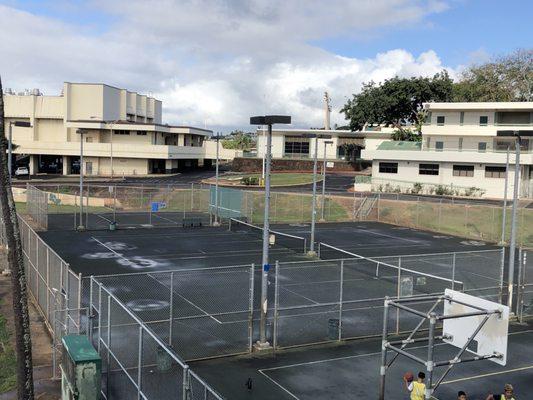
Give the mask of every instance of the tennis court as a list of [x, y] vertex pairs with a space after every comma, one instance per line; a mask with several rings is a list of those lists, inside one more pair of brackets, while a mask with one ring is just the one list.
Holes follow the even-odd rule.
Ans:
[[[276, 347], [276, 356], [266, 363], [264, 357], [250, 358], [254, 341], [258, 339], [259, 295], [261, 268], [262, 229], [233, 219], [230, 226], [185, 228], [179, 226], [147, 229], [123, 229], [115, 231], [40, 231], [40, 236], [68, 262], [72, 270], [83, 275], [83, 302], [99, 317], [92, 321], [92, 335], [105, 339], [103, 331], [110, 330], [115, 356], [133, 365], [137, 358], [130, 356], [138, 334], [138, 325], [131, 322], [131, 316], [116, 311], [107, 326], [102, 293], [115, 296], [167, 346], [188, 362], [192, 362], [210, 377], [220, 373], [219, 365], [234, 371], [237, 388], [214, 377], [207, 382], [227, 398], [271, 398], [280, 391], [291, 398], [308, 398], [299, 388], [317, 372], [317, 381], [328, 376], [318, 370], [293, 368], [276, 368], [284, 363], [291, 365], [314, 355], [311, 365], [320, 364], [336, 373], [331, 385], [322, 387], [335, 399], [335, 379], [345, 376], [333, 362], [313, 362], [334, 358], [341, 352], [363, 351], [371, 364], [375, 341], [362, 338], [378, 336], [382, 329], [383, 296], [408, 296], [442, 292], [448, 286], [492, 299], [500, 296], [501, 249], [490, 244], [373, 222], [318, 224], [315, 247], [321, 258], [309, 258], [305, 251], [310, 249], [310, 228], [308, 224], [274, 225], [271, 232], [270, 261], [274, 267], [269, 277], [267, 339]], [[398, 333], [411, 329], [418, 322], [413, 317], [398, 314], [393, 321]], [[250, 372], [252, 364], [253, 375], [265, 390], [247, 392], [242, 377]], [[378, 374], [365, 366], [358, 376]], [[136, 367], [124, 367], [124, 374]], [[296, 372], [285, 374], [284, 369]], [[427, 305], [421, 302], [420, 310]]]

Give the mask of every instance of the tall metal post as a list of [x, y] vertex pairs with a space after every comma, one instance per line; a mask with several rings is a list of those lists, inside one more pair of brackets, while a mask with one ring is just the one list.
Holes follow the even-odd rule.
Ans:
[[428, 354], [426, 366], [428, 375], [427, 380], [425, 398], [426, 400], [430, 400], [432, 397], [433, 373], [434, 369], [434, 349], [435, 329], [437, 321], [435, 312], [431, 312], [430, 317], [428, 345]]
[[78, 132], [80, 135], [80, 169], [79, 173], [80, 177], [79, 183], [80, 195], [80, 218], [78, 228], [78, 230], [84, 230], [83, 221], [83, 173], [84, 175], [83, 166], [84, 168], [83, 159], [83, 137], [84, 131], [80, 129], [79, 128]]
[[114, 174], [113, 169], [114, 171], [113, 164], [113, 124], [111, 124], [110, 133], [110, 161], [111, 174], [110, 176], [112, 180], [114, 178]]
[[9, 178], [10, 182], [12, 178], [12, 123], [10, 120], [9, 125], [9, 129], [8, 148], [8, 164]]
[[329, 142], [325, 141], [324, 142], [324, 155], [323, 159], [322, 176], [322, 202], [321, 217], [321, 221], [325, 221], [325, 207], [326, 201], [325, 197], [326, 179], [326, 169], [327, 165], [326, 158], [326, 147]]
[[384, 301], [384, 309], [383, 324], [381, 358], [380, 375], [379, 400], [385, 400], [385, 385], [386, 381], [387, 359], [387, 347], [388, 331], [389, 309], [389, 297], [387, 296]]
[[271, 159], [272, 125], [273, 124], [268, 124], [268, 128], [265, 161], [265, 189], [264, 212], [263, 235], [262, 269], [261, 290], [261, 304], [260, 327], [260, 340], [258, 344], [258, 348], [265, 348], [270, 346], [266, 340], [266, 330], [268, 303], [267, 293], [268, 285], [268, 273], [270, 268], [269, 261], [269, 237], [270, 233], [269, 220], [270, 194], [270, 181]]
[[315, 237], [316, 215], [316, 180], [317, 172], [318, 140], [318, 135], [315, 138], [314, 160], [313, 169], [313, 184], [312, 207], [312, 212], [311, 229], [310, 246], [309, 255], [315, 255], [314, 247]]
[[216, 140], [216, 167], [215, 188], [215, 215], [214, 226], [218, 226], [220, 225], [219, 218], [219, 204], [218, 200], [219, 188], [219, 141], [220, 137], [217, 133]]
[[517, 131], [515, 133], [515, 145], [516, 149], [515, 164], [515, 170], [513, 194], [512, 214], [511, 231], [509, 255], [508, 290], [508, 303], [509, 309], [512, 309], [514, 277], [515, 256], [516, 236], [517, 213], [519, 193], [520, 171], [520, 137]]
[[505, 240], [506, 223], [507, 205], [508, 183], [509, 165], [510, 147], [509, 145], [507, 146], [506, 159], [505, 181], [504, 186], [504, 196], [503, 203], [502, 220], [501, 245], [504, 246]]

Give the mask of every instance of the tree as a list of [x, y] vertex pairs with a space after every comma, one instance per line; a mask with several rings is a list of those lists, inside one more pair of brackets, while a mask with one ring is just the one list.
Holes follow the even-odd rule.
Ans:
[[463, 72], [458, 82], [454, 85], [453, 96], [453, 101], [462, 101], [466, 102], [479, 101], [533, 101], [533, 49], [520, 49], [509, 55], [499, 57], [487, 63], [472, 66]]
[[21, 241], [15, 205], [11, 188], [11, 183], [9, 178], [7, 158], [7, 140], [5, 135], [4, 106], [2, 84], [0, 78], [0, 202], [8, 248], [8, 261], [11, 272], [11, 285], [12, 285], [16, 351], [17, 359], [17, 391], [19, 400], [28, 400], [34, 398], [32, 356], [29, 313], [28, 311], [27, 290]]
[[361, 93], [353, 95], [352, 99], [348, 101], [340, 111], [345, 114], [345, 118], [350, 121], [350, 130], [360, 130], [366, 124], [374, 125], [379, 124], [391, 125], [398, 128], [402, 126], [413, 124], [419, 126], [423, 121], [425, 114], [421, 113], [423, 103], [431, 101], [450, 101], [452, 97], [453, 82], [445, 70], [430, 78], [422, 77], [402, 78], [396, 77], [386, 80], [379, 85], [374, 82], [364, 83]]
[[222, 141], [223, 148], [230, 149], [247, 150], [251, 148], [256, 144], [252, 137], [252, 133], [246, 133], [240, 130], [235, 130], [230, 133], [230, 137]]

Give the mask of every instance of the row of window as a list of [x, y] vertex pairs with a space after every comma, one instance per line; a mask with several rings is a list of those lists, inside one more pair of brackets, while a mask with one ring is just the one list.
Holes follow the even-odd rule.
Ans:
[[[113, 133], [116, 135], [130, 135], [130, 131], [128, 130], [113, 130]], [[147, 134], [147, 132], [145, 131], [136, 131], [136, 134], [139, 136], [146, 136]]]
[[[436, 119], [437, 126], [444, 126], [445, 124], [446, 117], [444, 116], [437, 116]], [[488, 116], [480, 116], [479, 119], [479, 126], [487, 126], [488, 124]], [[464, 112], [460, 112], [460, 125], [464, 125]], [[429, 113], [426, 121], [427, 123], [431, 123], [431, 113]]]
[[[464, 165], [458, 164], [453, 166], [453, 176], [462, 177], [474, 177], [474, 165]], [[506, 168], [502, 166], [485, 166], [485, 178], [504, 178], [505, 176]], [[440, 164], [427, 164], [421, 163], [419, 166], [419, 175], [439, 175]], [[398, 173], [398, 163], [390, 162], [379, 162], [379, 173], [389, 173], [394, 174]]]

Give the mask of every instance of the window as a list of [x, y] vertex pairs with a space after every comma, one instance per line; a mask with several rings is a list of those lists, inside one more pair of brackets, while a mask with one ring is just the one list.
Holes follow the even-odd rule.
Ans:
[[[494, 144], [496, 151], [499, 151], [506, 152], [508, 147], [511, 152], [515, 152], [515, 145], [516, 141], [513, 139], [497, 139], [499, 140], [495, 140]], [[528, 151], [529, 149], [529, 139], [521, 139], [520, 142], [520, 149], [524, 151]]]
[[445, 123], [445, 116], [437, 116], [437, 125], [439, 126], [443, 126]]
[[480, 126], [487, 126], [488, 124], [488, 116], [480, 116], [479, 118], [479, 122]]
[[485, 169], [485, 177], [488, 178], [505, 178], [506, 170], [506, 168], [501, 166], [486, 166]]
[[436, 151], [443, 151], [443, 148], [444, 146], [442, 141], [436, 141], [435, 143], [435, 147]]
[[481, 152], [485, 152], [487, 148], [487, 143], [485, 142], [479, 142], [478, 145], [478, 151]]
[[474, 173], [474, 166], [472, 165], [453, 165], [453, 176], [466, 177], [473, 177]]
[[419, 164], [419, 175], [439, 175], [439, 164]]
[[430, 110], [426, 115], [424, 120], [424, 124], [430, 125], [431, 123], [432, 114]]
[[398, 163], [380, 162], [379, 165], [379, 172], [382, 173], [394, 173], [394, 174], [398, 173]]
[[145, 131], [137, 131], [137, 135], [140, 136], [146, 136], [147, 134], [147, 132]]
[[115, 130], [113, 131], [115, 135], [130, 135], [130, 131], [126, 130]]
[[86, 142], [88, 143], [92, 143], [93, 142], [93, 138], [91, 137], [86, 137]]
[[305, 156], [309, 155], [309, 138], [296, 137], [286, 136], [285, 139], [284, 151], [286, 155]]
[[533, 117], [531, 113], [527, 111], [523, 112], [496, 112], [495, 117], [496, 123], [500, 125], [530, 125], [533, 121]]
[[460, 151], [462, 151], [463, 145], [463, 138], [459, 138], [458, 149]]
[[465, 114], [464, 112], [460, 112], [460, 125], [463, 125], [464, 123], [464, 114]]

